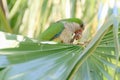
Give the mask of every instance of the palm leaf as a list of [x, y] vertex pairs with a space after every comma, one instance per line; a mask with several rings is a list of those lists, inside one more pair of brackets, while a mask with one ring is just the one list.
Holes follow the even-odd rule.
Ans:
[[[62, 80], [66, 79], [69, 73], [73, 67], [73, 65], [81, 51], [82, 51], [81, 47], [73, 45], [57, 44], [51, 44], [53, 45], [47, 44], [41, 44], [37, 42], [33, 42], [29, 40], [26, 40], [28, 38], [23, 38], [25, 39], [25, 42], [21, 42], [19, 43], [19, 47], [10, 48], [2, 49], [0, 51], [0, 59], [2, 62], [0, 63], [0, 67], [1, 71], [0, 74], [1, 79], [5, 79], [6, 80], [10, 79], [12, 80], [27, 79], [31, 80], [42, 79], [40, 80], [55, 79]], [[14, 36], [16, 35], [12, 35], [4, 34], [7, 35], [7, 40], [14, 40], [19, 42], [20, 41], [16, 40], [18, 36], [15, 38], [8, 39], [8, 37]], [[36, 75], [32, 78], [28, 77], [34, 75]], [[7, 73], [6, 74], [6, 69], [9, 72]], [[23, 65], [24, 69], [22, 68], [20, 69]], [[23, 75], [19, 76], [21, 75], [19, 74], [25, 74]], [[64, 77], [63, 75], [64, 73]], [[34, 66], [31, 66], [32, 65]]]
[[[7, 21], [7, 20], [3, 12], [1, 6], [0, 9], [0, 24], [3, 24], [1, 25], [0, 26], [1, 30], [3, 30], [3, 31], [12, 33], [13, 32], [8, 22]], [[4, 26], [4, 27], [3, 28], [3, 26]]]
[[[87, 46], [83, 51], [82, 47], [76, 45], [58, 44], [42, 44], [35, 40], [30, 39], [25, 37], [21, 39], [25, 41], [20, 42], [18, 36], [14, 35], [9, 35], [5, 33], [1, 33], [5, 35], [4, 37], [7, 41], [12, 40], [16, 41], [18, 43], [16, 46], [12, 47], [4, 48], [0, 50], [0, 75], [1, 79], [6, 80], [22, 80], [20, 79], [27, 80], [106, 80], [106, 79], [110, 80], [119, 79], [120, 69], [120, 63], [115, 64], [119, 60], [115, 57], [120, 55], [118, 54], [117, 53], [119, 49], [115, 44], [116, 41], [120, 40], [119, 30], [113, 24], [113, 20], [115, 19], [119, 22], [118, 18], [114, 18], [112, 15], [105, 23], [101, 28], [93, 39]], [[114, 28], [119, 31], [117, 32], [114, 31]], [[118, 38], [114, 38], [114, 37], [118, 35]], [[9, 37], [14, 36], [12, 39]]]
[[[114, 26], [113, 26], [114, 18], [112, 16], [102, 27], [97, 33], [93, 40], [91, 42], [82, 53], [84, 55], [80, 56], [80, 57], [78, 62], [71, 73], [70, 78], [70, 80], [71, 80], [74, 78], [71, 76], [75, 75], [74, 80], [102, 80], [106, 79], [111, 80], [115, 80], [113, 79], [117, 80], [119, 79], [118, 70], [120, 68], [120, 64], [117, 59], [116, 61], [117, 56], [119, 56], [119, 54], [120, 53], [116, 54], [118, 52], [120, 52], [115, 50], [117, 47], [119, 51], [119, 49], [116, 45], [115, 47], [115, 43], [118, 39], [119, 41], [119, 38], [115, 39], [114, 36], [119, 36], [119, 32], [115, 32], [117, 33], [116, 35], [113, 31], [113, 28], [114, 28], [118, 29]], [[118, 20], [116, 17], [115, 20], [117, 20], [118, 22]], [[117, 65], [114, 63], [118, 62]], [[116, 77], [114, 76], [115, 74], [116, 76]], [[115, 73], [118, 72], [117, 74]]]

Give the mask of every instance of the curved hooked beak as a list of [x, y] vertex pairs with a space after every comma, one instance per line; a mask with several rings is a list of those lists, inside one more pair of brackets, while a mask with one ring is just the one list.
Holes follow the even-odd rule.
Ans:
[[84, 29], [85, 25], [84, 27], [84, 24], [81, 24], [80, 27], [80, 29], [74, 32], [75, 34], [74, 39], [78, 40], [79, 39], [82, 37], [82, 33]]
[[75, 31], [74, 39], [78, 40], [79, 39], [80, 39], [82, 35], [83, 29], [78, 29], [80, 30]]
[[73, 33], [76, 35], [74, 35], [72, 40], [70, 41], [73, 42], [74, 40], [78, 40], [82, 37], [82, 33], [84, 29], [84, 25], [82, 23], [80, 26], [80, 29], [79, 29]]

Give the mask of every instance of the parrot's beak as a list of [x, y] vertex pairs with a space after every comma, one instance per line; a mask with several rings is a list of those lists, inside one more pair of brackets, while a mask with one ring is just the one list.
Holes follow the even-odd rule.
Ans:
[[80, 29], [74, 32], [75, 34], [74, 39], [78, 40], [79, 39], [82, 37], [82, 33], [84, 29], [85, 25], [84, 27], [84, 24], [81, 24], [80, 27]]
[[78, 29], [80, 30], [75, 31], [74, 39], [76, 40], [80, 39], [82, 35], [83, 29]]
[[82, 37], [82, 33], [84, 30], [84, 26], [85, 25], [81, 24], [79, 29], [77, 29], [74, 33], [72, 40], [69, 42], [73, 43], [75, 41], [73, 40], [78, 40]]

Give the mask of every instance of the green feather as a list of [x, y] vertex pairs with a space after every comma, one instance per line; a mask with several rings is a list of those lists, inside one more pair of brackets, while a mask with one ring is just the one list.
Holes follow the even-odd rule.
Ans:
[[63, 32], [61, 31], [65, 28], [64, 27], [63, 23], [57, 22], [56, 23], [52, 23], [48, 28], [48, 29], [44, 31], [44, 32], [40, 34], [39, 39], [39, 40], [44, 41], [48, 41], [52, 39], [55, 35], [61, 32]]
[[[70, 18], [66, 19], [60, 20], [60, 22], [74, 22], [79, 24], [83, 24], [83, 21], [77, 18]], [[58, 20], [58, 22], [59, 22], [59, 21]]]

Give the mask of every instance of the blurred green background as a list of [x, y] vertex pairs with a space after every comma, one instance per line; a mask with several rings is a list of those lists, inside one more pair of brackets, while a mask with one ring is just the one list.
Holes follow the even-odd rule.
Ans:
[[[16, 80], [20, 79], [31, 80], [41, 79], [44, 80], [48, 80], [47, 78], [53, 79], [66, 80], [103, 80], [119, 80], [120, 78], [120, 28], [119, 24], [120, 22], [119, 18], [120, 12], [120, 0], [0, 0], [0, 46], [0, 74], [0, 79], [9, 80], [7, 79]], [[76, 17], [82, 19], [86, 27], [81, 40], [85, 41], [87, 40], [91, 40], [85, 48], [76, 45], [56, 44], [52, 45], [48, 44], [38, 44], [38, 42], [28, 38], [28, 37], [33, 38], [37, 38], [45, 29], [49, 27], [50, 24], [64, 18], [69, 18], [71, 17]], [[28, 36], [24, 38], [23, 36], [15, 35], [14, 34], [18, 34]], [[11, 32], [12, 34], [6, 34]]]
[[15, 34], [19, 34], [30, 37], [31, 38], [37, 38], [41, 32], [42, 32], [51, 24], [49, 23], [55, 22], [61, 19], [73, 17], [76, 17], [81, 19], [84, 21], [86, 28], [83, 35], [83, 39], [87, 39], [87, 40], [92, 38], [96, 32], [102, 25], [108, 17], [112, 14], [117, 11], [117, 14], [119, 14], [120, 6], [119, 7], [120, 1], [120, 0], [33, 0], [1, 0], [2, 2], [5, 17], [2, 16], [2, 14], [0, 15], [4, 18], [4, 23], [2, 18], [0, 29], [1, 31], [10, 32]]

